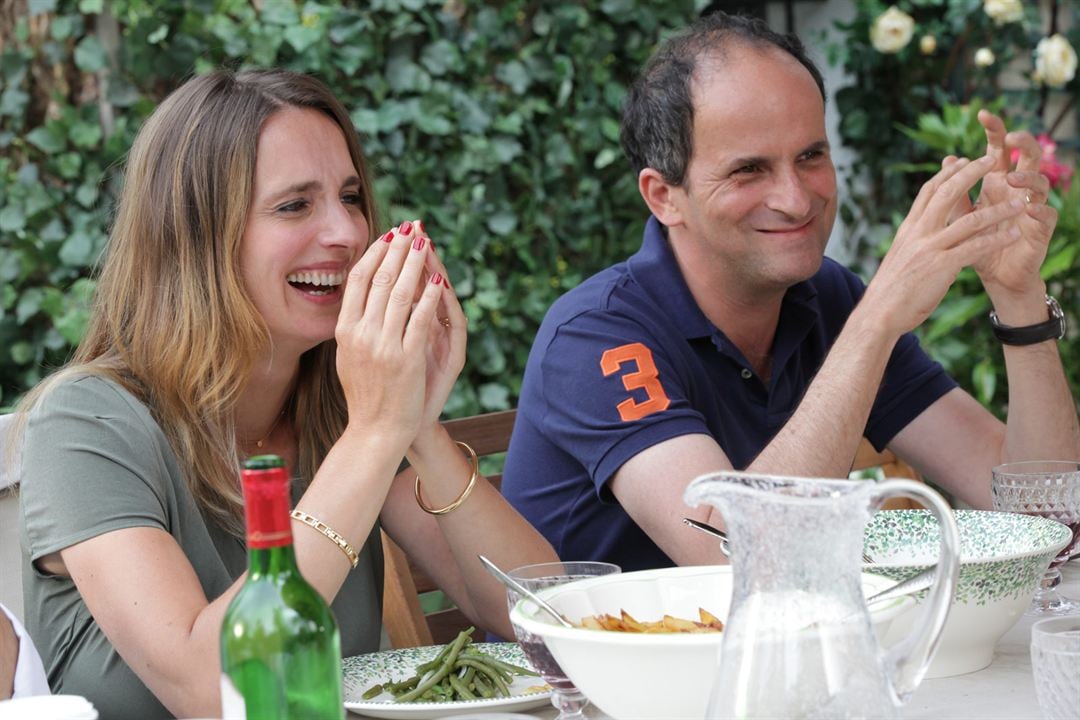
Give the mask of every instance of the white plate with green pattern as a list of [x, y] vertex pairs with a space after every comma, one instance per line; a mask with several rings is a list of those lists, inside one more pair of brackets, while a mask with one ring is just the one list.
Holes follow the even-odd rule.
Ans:
[[[957, 510], [955, 514], [960, 536], [961, 569], [956, 593], [937, 652], [927, 674], [929, 678], [950, 676], [976, 671], [990, 664], [996, 643], [1024, 614], [1039, 583], [1051, 561], [1072, 537], [1066, 525], [1042, 517], [1000, 512]], [[864, 550], [875, 562], [864, 565], [864, 569], [898, 580], [903, 580], [936, 563], [939, 552], [939, 527], [934, 517], [926, 510], [897, 510], [877, 512], [865, 529]], [[884, 644], [889, 645], [905, 637], [919, 613], [913, 612], [897, 619], [887, 634]]]
[[[540, 677], [515, 676], [509, 688], [512, 694], [508, 697], [449, 702], [420, 702], [396, 703], [392, 695], [385, 692], [369, 700], [363, 700], [362, 695], [374, 685], [403, 680], [414, 675], [415, 666], [432, 660], [444, 646], [427, 646], [384, 651], [345, 658], [343, 662], [344, 679], [343, 684], [345, 707], [352, 712], [371, 717], [395, 720], [433, 720], [457, 715], [499, 711], [508, 712], [533, 708], [550, 704], [551, 690]], [[477, 643], [470, 646], [499, 660], [526, 668], [533, 669], [517, 643]]]

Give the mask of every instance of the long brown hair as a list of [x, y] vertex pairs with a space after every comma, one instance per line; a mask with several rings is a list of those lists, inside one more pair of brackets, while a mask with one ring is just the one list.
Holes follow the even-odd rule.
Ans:
[[[309, 76], [281, 70], [218, 71], [191, 79], [166, 98], [141, 128], [128, 157], [125, 180], [99, 279], [88, 332], [65, 368], [29, 393], [20, 408], [28, 411], [53, 384], [75, 373], [102, 374], [120, 383], [148, 406], [167, 435], [203, 513], [234, 534], [242, 535], [243, 506], [237, 478], [239, 469], [233, 411], [253, 367], [271, 343], [267, 327], [245, 290], [240, 273], [240, 245], [252, 197], [259, 132], [268, 118], [283, 106], [310, 108], [324, 113], [340, 126], [361, 184], [362, 210], [370, 228], [377, 227], [372, 188], [356, 132], [344, 107], [322, 83]], [[336, 343], [331, 338], [301, 356], [299, 378], [285, 409], [298, 435], [300, 476], [310, 478], [346, 425], [346, 407], [335, 368]]]

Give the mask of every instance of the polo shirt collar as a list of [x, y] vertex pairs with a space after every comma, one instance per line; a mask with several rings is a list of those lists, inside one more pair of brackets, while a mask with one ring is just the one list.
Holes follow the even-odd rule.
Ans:
[[628, 259], [629, 272], [636, 283], [663, 308], [675, 326], [685, 338], [690, 339], [711, 336], [718, 330], [704, 315], [696, 303], [679, 268], [667, 237], [666, 228], [651, 214], [646, 224], [641, 249]]
[[[651, 214], [646, 224], [641, 249], [628, 259], [629, 272], [636, 283], [663, 308], [673, 324], [686, 339], [711, 338], [719, 349], [741, 356], [725, 335], [706, 318], [696, 303], [679, 268], [669, 242], [666, 228]], [[817, 320], [819, 313], [815, 301], [817, 291], [812, 279], [791, 286], [785, 295], [774, 345], [774, 368], [781, 368]]]

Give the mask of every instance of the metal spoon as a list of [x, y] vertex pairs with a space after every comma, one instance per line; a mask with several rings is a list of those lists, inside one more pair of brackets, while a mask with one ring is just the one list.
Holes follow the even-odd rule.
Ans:
[[924, 590], [933, 584], [937, 565], [930, 567], [919, 573], [865, 599], [867, 605], [877, 602], [915, 593]]
[[703, 522], [687, 517], [682, 518], [684, 524], [720, 539], [720, 551], [727, 557], [731, 556], [730, 544], [725, 532], [715, 527]]
[[517, 593], [528, 598], [546, 612], [563, 626], [569, 628], [576, 627], [558, 611], [546, 601], [525, 587], [499, 568], [491, 561], [481, 554], [477, 556], [489, 572], [505, 586]]

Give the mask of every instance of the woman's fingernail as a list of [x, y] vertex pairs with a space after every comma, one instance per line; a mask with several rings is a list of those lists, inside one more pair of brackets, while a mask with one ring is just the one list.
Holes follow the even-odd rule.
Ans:
[[379, 237], [379, 240], [388, 243], [392, 241], [393, 235], [393, 230], [392, 230], [385, 233]]
[[409, 234], [412, 229], [412, 223], [409, 221], [404, 221], [398, 228], [399, 232], [403, 234]]
[[425, 242], [425, 238], [418, 235], [414, 240], [412, 246], [414, 250], [419, 251], [423, 249]]
[[422, 220], [417, 220], [417, 227], [419, 232], [426, 235], [426, 231], [423, 223]]
[[442, 277], [440, 273], [436, 272], [431, 276], [430, 280], [432, 284], [439, 285], [442, 281]]

